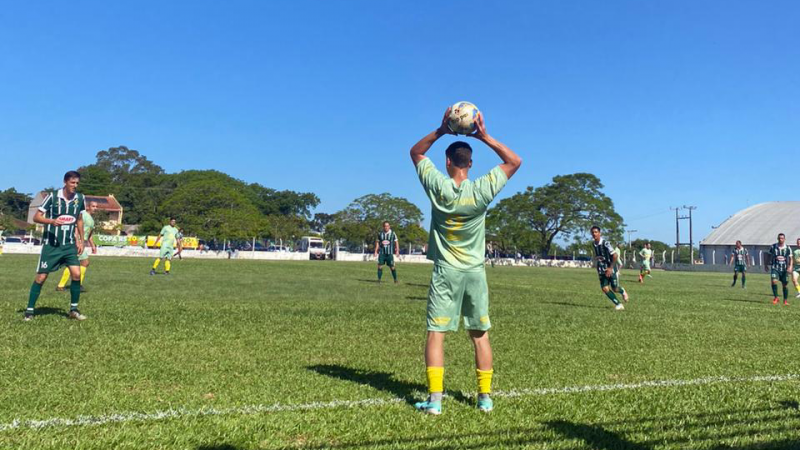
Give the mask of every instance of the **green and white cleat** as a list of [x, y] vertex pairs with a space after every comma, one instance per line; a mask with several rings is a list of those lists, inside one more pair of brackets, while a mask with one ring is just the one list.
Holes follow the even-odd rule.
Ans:
[[69, 318], [72, 319], [80, 321], [86, 320], [87, 318], [86, 316], [81, 314], [77, 309], [72, 309], [69, 314]]
[[414, 407], [418, 410], [425, 413], [433, 415], [441, 415], [441, 402], [423, 401], [425, 402], [419, 402], [415, 403]]
[[492, 411], [493, 409], [493, 402], [491, 398], [487, 395], [487, 396], [478, 399], [477, 404], [478, 409], [479, 411], [487, 413]]
[[620, 311], [625, 309], [623, 305], [620, 303], [613, 308], [617, 311]]

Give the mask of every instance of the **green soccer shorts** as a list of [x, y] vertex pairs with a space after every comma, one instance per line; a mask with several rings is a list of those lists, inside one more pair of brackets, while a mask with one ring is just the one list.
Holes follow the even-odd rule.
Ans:
[[427, 311], [427, 330], [439, 332], [457, 331], [459, 327], [459, 320], [462, 316], [465, 329], [487, 331], [491, 326], [488, 311], [489, 298], [485, 271], [483, 266], [469, 271], [458, 270], [435, 263], [433, 270], [428, 296]]
[[779, 279], [782, 284], [786, 284], [788, 283], [787, 270], [780, 270], [772, 269], [770, 273], [770, 276], [772, 280]]
[[742, 272], [742, 273], [746, 272], [746, 266], [743, 264], [736, 264], [734, 267], [734, 272]]
[[174, 248], [170, 247], [161, 247], [160, 251], [159, 258], [171, 260], [174, 252]]
[[618, 273], [615, 269], [610, 277], [605, 276], [605, 271], [598, 273], [600, 283], [602, 289], [607, 286], [610, 286], [612, 290], [616, 291], [619, 287]]
[[394, 267], [394, 259], [392, 254], [379, 254], [378, 259], [378, 265], [383, 265], [385, 264], [391, 267]]
[[651, 271], [650, 264], [649, 262], [643, 263], [645, 262], [643, 262], [640, 267], [640, 270], [643, 271]]
[[80, 266], [77, 251], [77, 246], [73, 244], [72, 245], [54, 246], [44, 245], [41, 252], [39, 261], [37, 265], [37, 273], [51, 273], [56, 271], [65, 266]]
[[83, 252], [78, 256], [78, 260], [81, 261], [88, 260], [90, 255], [91, 247], [87, 245], [84, 248]]

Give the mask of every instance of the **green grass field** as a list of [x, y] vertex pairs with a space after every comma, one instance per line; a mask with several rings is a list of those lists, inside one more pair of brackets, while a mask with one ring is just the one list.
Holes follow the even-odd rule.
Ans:
[[36, 262], [35, 256], [1, 255], [0, 264], [0, 449], [177, 449], [218, 450], [301, 448], [386, 449], [538, 448], [543, 449], [800, 449], [800, 364], [797, 338], [800, 301], [788, 307], [772, 305], [767, 275], [751, 273], [747, 290], [730, 288], [729, 274], [657, 272], [640, 287], [632, 270], [622, 274], [633, 300], [619, 313], [601, 293], [594, 270], [488, 267], [495, 360], [495, 411], [487, 415], [474, 409], [476, 385], [471, 345], [463, 331], [449, 336], [446, 346], [445, 398], [443, 416], [425, 416], [409, 406], [426, 392], [423, 359], [425, 303], [431, 265], [399, 265], [400, 285], [375, 283], [374, 264], [318, 262], [176, 261], [172, 276], [148, 276], [150, 259], [93, 258], [80, 308], [90, 319], [81, 323], [65, 319], [69, 293], [56, 293], [54, 276], [45, 285], [34, 322], [21, 321]]

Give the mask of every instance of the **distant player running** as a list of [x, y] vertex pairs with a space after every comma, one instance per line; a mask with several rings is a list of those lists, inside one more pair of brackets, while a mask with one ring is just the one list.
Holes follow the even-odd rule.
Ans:
[[785, 235], [781, 232], [778, 236], [778, 242], [771, 247], [769, 253], [771, 257], [770, 259], [771, 267], [770, 274], [772, 285], [772, 289], [774, 297], [773, 304], [778, 304], [779, 300], [777, 287], [779, 280], [782, 285], [784, 304], [788, 306], [788, 274], [792, 269], [792, 251], [790, 247], [785, 244]]
[[64, 188], [50, 191], [34, 215], [33, 222], [45, 225], [43, 239], [44, 243], [37, 266], [37, 274], [30, 290], [28, 305], [24, 315], [24, 321], [33, 320], [35, 304], [41, 292], [42, 286], [50, 273], [57, 271], [63, 266], [67, 266], [73, 279], [70, 288], [70, 307], [69, 318], [80, 320], [87, 318], [78, 311], [80, 295], [80, 263], [77, 256], [84, 251], [84, 227], [82, 213], [85, 207], [83, 194], [77, 192], [81, 174], [75, 171], [69, 171], [63, 176]]
[[180, 232], [175, 226], [176, 222], [176, 218], [171, 218], [169, 224], [164, 226], [154, 244], [156, 248], [161, 240], [161, 246], [159, 258], [156, 259], [150, 271], [150, 275], [155, 275], [158, 267], [162, 259], [164, 259], [165, 274], [169, 276], [171, 267], [171, 260], [175, 252], [175, 247], [177, 244], [180, 253], [180, 242], [178, 238]]
[[742, 245], [741, 241], [737, 240], [736, 242], [736, 246], [731, 255], [730, 264], [734, 264], [734, 270], [733, 281], [731, 287], [736, 285], [738, 273], [741, 273], [742, 279], [741, 285], [743, 289], [746, 288], [746, 270], [748, 263], [748, 252]]
[[399, 242], [397, 236], [392, 230], [388, 221], [384, 221], [382, 225], [383, 229], [379, 234], [375, 244], [375, 249], [374, 253], [378, 261], [378, 267], [377, 271], [378, 281], [380, 284], [382, 276], [384, 264], [389, 265], [395, 285], [397, 282], [397, 274], [395, 266], [394, 256], [399, 254]]
[[472, 162], [472, 148], [465, 142], [454, 142], [445, 151], [447, 176], [440, 172], [425, 154], [440, 137], [451, 133], [447, 125], [448, 109], [438, 129], [430, 133], [413, 146], [410, 153], [421, 183], [431, 203], [432, 213], [427, 258], [434, 262], [427, 303], [427, 335], [425, 359], [429, 393], [428, 399], [415, 405], [421, 411], [431, 414], [440, 414], [443, 394], [445, 332], [458, 330], [461, 316], [474, 346], [478, 387], [477, 408], [486, 413], [493, 409], [493, 402], [490, 397], [493, 363], [488, 331], [490, 327], [488, 289], [485, 270], [485, 215], [488, 206], [521, 164], [521, 159], [511, 150], [488, 134], [480, 112], [476, 118], [476, 132], [469, 136], [487, 144], [504, 162], [473, 182], [468, 177]]
[[614, 248], [614, 252], [616, 255], [616, 266], [618, 277], [621, 276], [621, 271], [623, 267], [622, 252], [619, 244]]
[[624, 310], [624, 306], [619, 301], [616, 297], [615, 293], [620, 293], [626, 303], [629, 299], [627, 292], [619, 284], [619, 280], [617, 270], [617, 265], [618, 255], [609, 242], [602, 238], [602, 234], [599, 226], [592, 226], [591, 233], [594, 241], [593, 244], [597, 270], [602, 292], [612, 301], [616, 310]]
[[[81, 292], [86, 292], [84, 284], [85, 274], [88, 269], [90, 248], [92, 253], [97, 253], [97, 248], [92, 239], [95, 226], [93, 215], [98, 206], [97, 202], [91, 201], [82, 213], [85, 242], [83, 252], [79, 255], [78, 259], [80, 263], [80, 286]], [[55, 291], [65, 291], [66, 282], [70, 279], [70, 272], [69, 268], [65, 268], [61, 279]]]
[[797, 246], [793, 253], [793, 263], [792, 278], [793, 284], [797, 292], [796, 298], [800, 298], [800, 281], [797, 279], [800, 278], [800, 238], [798, 238], [796, 242]]
[[642, 259], [640, 267], [639, 282], [642, 283], [644, 282], [644, 276], [651, 277], [651, 262], [653, 253], [651, 249], [651, 244], [647, 242], [644, 247], [639, 253], [639, 255]]

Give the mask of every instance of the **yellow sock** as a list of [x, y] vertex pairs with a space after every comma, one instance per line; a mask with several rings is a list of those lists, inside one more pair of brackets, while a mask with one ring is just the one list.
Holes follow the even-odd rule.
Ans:
[[165, 269], [168, 273], [169, 272], [171, 268], [171, 264], [170, 260], [165, 260]]
[[153, 270], [157, 269], [157, 268], [160, 263], [160, 258], [157, 258], [154, 263], [152, 268]]
[[427, 374], [429, 390], [429, 393], [443, 393], [443, 385], [444, 367], [427, 367]]
[[493, 373], [493, 369], [487, 371], [483, 371], [479, 369], [476, 369], [478, 382], [478, 394], [491, 394], [491, 384]]
[[83, 285], [85, 277], [85, 272], [86, 274], [87, 267], [83, 266], [80, 266], [80, 279], [81, 285]]
[[63, 288], [66, 284], [70, 277], [70, 273], [69, 268], [65, 268], [61, 278], [58, 284], [58, 287]]

